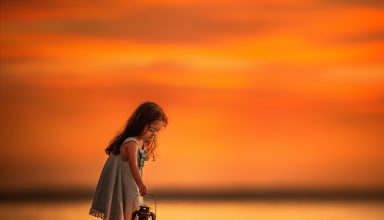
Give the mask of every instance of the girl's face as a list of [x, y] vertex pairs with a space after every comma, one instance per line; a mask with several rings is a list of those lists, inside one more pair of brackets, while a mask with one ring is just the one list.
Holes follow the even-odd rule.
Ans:
[[157, 134], [161, 129], [163, 126], [164, 122], [161, 120], [157, 120], [151, 124], [148, 125], [144, 127], [144, 130], [141, 136], [143, 139], [144, 143], [148, 143], [152, 141]]

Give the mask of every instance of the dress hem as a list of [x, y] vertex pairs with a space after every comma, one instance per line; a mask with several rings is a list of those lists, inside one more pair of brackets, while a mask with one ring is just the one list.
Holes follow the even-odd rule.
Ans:
[[91, 210], [90, 208], [89, 215], [91, 215], [98, 218], [105, 220], [106, 219], [105, 217], [105, 213], [103, 211], [95, 209], [92, 208]]

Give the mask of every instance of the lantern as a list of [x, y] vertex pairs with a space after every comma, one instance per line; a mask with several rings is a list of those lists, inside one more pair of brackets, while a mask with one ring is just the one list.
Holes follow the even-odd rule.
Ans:
[[[136, 210], [132, 212], [132, 216], [131, 220], [149, 220], [150, 217], [151, 219], [152, 220], [156, 220], [156, 201], [154, 197], [152, 195], [152, 197], [155, 201], [155, 213], [150, 211], [150, 207], [144, 204], [143, 204], [139, 206], [139, 210]], [[134, 198], [134, 200], [136, 199], [138, 195]]]

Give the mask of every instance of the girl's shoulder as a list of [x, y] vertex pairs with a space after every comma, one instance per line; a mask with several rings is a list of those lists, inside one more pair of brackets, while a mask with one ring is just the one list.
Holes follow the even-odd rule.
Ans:
[[139, 146], [140, 146], [138, 140], [136, 138], [132, 137], [130, 137], [126, 138], [123, 142], [122, 145], [130, 141], [136, 142], [135, 143]]

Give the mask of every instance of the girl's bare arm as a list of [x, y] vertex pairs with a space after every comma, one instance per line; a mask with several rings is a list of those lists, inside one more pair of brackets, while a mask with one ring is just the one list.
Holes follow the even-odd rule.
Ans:
[[132, 175], [138, 187], [139, 187], [140, 193], [145, 195], [146, 188], [140, 175], [140, 173], [139, 169], [137, 165], [137, 157], [138, 147], [136, 143], [132, 141], [129, 141], [122, 145], [122, 146], [120, 154], [121, 154], [121, 159], [124, 161], [128, 161]]

